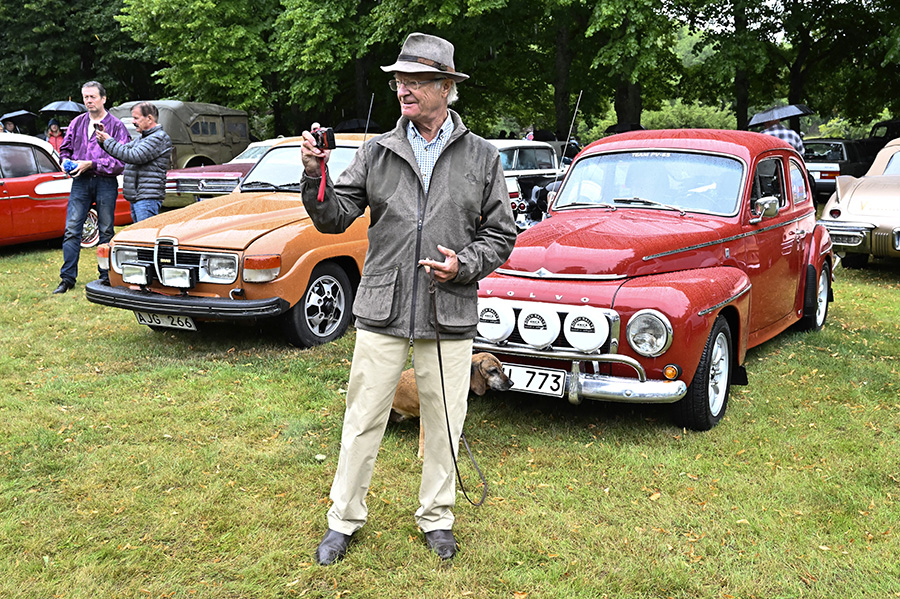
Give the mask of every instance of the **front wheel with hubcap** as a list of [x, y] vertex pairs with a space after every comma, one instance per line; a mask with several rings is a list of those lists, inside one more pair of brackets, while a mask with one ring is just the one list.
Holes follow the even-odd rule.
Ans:
[[85, 221], [82, 234], [81, 247], [84, 248], [90, 248], [96, 246], [99, 241], [100, 235], [98, 214], [96, 210], [91, 208], [88, 213]]
[[702, 431], [709, 430], [720, 421], [726, 410], [728, 401], [733, 352], [731, 331], [726, 319], [721, 315], [716, 318], [701, 357], [700, 362], [686, 395], [673, 406], [675, 419], [679, 425], [695, 430]]
[[306, 290], [298, 303], [285, 314], [285, 333], [289, 342], [295, 346], [303, 348], [327, 343], [343, 335], [350, 324], [353, 293], [349, 278], [342, 268], [332, 263], [323, 263], [316, 266], [313, 270]]

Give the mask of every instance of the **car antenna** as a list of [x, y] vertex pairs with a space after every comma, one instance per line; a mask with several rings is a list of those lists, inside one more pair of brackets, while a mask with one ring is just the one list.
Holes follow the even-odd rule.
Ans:
[[[565, 157], [565, 152], [571, 138], [580, 105], [580, 101], [584, 90], [580, 90], [575, 109], [566, 140], [565, 140], [562, 152], [562, 157]], [[559, 177], [559, 172], [555, 175], [553, 183], [556, 183]]]
[[364, 137], [363, 141], [365, 142], [367, 140], [368, 130], [370, 122], [372, 109], [374, 100], [374, 93], [371, 94], [370, 104], [365, 126], [364, 133]]

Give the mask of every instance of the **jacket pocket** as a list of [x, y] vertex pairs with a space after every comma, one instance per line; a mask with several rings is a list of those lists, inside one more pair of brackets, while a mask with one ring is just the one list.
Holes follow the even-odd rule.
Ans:
[[[478, 322], [477, 295], [477, 285], [439, 285], [434, 296], [437, 309], [437, 328], [440, 332], [455, 333], [461, 334], [474, 331]], [[429, 316], [430, 323], [435, 327], [433, 310], [431, 310]]]
[[353, 314], [363, 323], [372, 326], [385, 326], [397, 317], [398, 308], [397, 293], [398, 287], [399, 268], [395, 267], [386, 271], [362, 275], [353, 307]]

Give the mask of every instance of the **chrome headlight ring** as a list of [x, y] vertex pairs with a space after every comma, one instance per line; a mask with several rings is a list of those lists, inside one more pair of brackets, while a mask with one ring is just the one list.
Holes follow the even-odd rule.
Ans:
[[674, 332], [671, 324], [667, 317], [659, 311], [651, 309], [643, 309], [636, 312], [629, 320], [626, 330], [626, 337], [630, 346], [635, 352], [644, 357], [655, 358], [665, 353], [672, 344]]

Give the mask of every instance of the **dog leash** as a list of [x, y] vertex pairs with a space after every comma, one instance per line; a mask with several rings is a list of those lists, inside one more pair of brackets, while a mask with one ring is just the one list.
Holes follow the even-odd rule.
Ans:
[[436, 345], [441, 384], [441, 388], [448, 434], [448, 440], [450, 444], [451, 454], [460, 488], [464, 496], [473, 506], [478, 507], [484, 503], [488, 492], [488, 485], [486, 479], [478, 465], [463, 432], [460, 433], [460, 438], [466, 449], [471, 461], [481, 480], [483, 487], [482, 496], [476, 503], [470, 498], [462, 480], [456, 456], [452, 450], [452, 435], [450, 427], [443, 372], [442, 356], [440, 346], [440, 338], [438, 330], [438, 323], [436, 301], [436, 281], [433, 269], [429, 269], [430, 278], [429, 291], [432, 302]]

